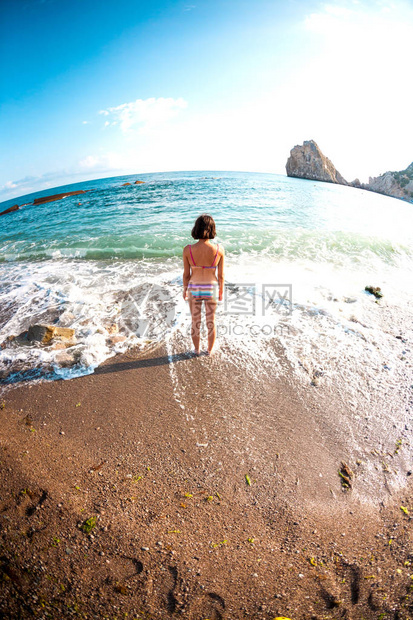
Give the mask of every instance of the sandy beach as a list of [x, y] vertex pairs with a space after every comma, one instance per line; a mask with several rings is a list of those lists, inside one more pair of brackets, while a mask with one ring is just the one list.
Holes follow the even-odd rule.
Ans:
[[[214, 358], [168, 355], [161, 345], [143, 354], [135, 351], [109, 359], [94, 374], [69, 381], [59, 381], [13, 387], [4, 394], [0, 412], [1, 481], [0, 524], [2, 533], [0, 615], [5, 618], [166, 618], [179, 617], [196, 620], [287, 617], [295, 620], [312, 618], [399, 619], [413, 617], [410, 595], [412, 582], [410, 461], [406, 450], [408, 431], [396, 428], [378, 442], [379, 431], [370, 417], [355, 451], [350, 429], [360, 434], [353, 413], [330, 387], [299, 384], [288, 370], [278, 379], [262, 367], [253, 378], [231, 361], [231, 352], [219, 351]], [[351, 471], [349, 489], [339, 472], [344, 462]]]

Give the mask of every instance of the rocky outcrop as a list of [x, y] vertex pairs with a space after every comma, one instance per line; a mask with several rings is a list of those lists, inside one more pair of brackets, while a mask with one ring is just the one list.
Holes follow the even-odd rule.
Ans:
[[91, 190], [77, 190], [79, 191], [68, 192], [60, 194], [43, 197], [37, 198], [33, 201], [33, 205], [37, 205], [55, 201], [60, 200], [69, 196], [70, 196], [87, 193], [85, 192]]
[[132, 184], [128, 182], [123, 184], [122, 183], [121, 187], [129, 186]]
[[16, 204], [1, 212], [0, 215], [1, 216], [6, 214], [12, 212], [19, 210], [19, 206]]
[[306, 179], [335, 183], [375, 192], [408, 201], [413, 203], [413, 161], [404, 171], [387, 172], [377, 177], [370, 177], [368, 183], [363, 183], [357, 178], [350, 183], [345, 180], [328, 158], [324, 156], [314, 140], [304, 141], [302, 146], [296, 146], [291, 150], [286, 166], [287, 176]]
[[66, 351], [59, 351], [55, 356], [55, 362], [62, 368], [69, 368], [74, 365], [76, 361], [74, 355]]
[[380, 287], [375, 287], [370, 285], [366, 285], [365, 287], [365, 291], [366, 291], [373, 295], [378, 299], [381, 299], [383, 296], [383, 294]]
[[402, 199], [413, 203], [413, 161], [404, 171], [389, 171], [377, 177], [370, 177], [367, 184], [362, 183], [357, 179], [351, 183], [351, 186], [372, 191], [389, 196]]
[[50, 344], [52, 340], [55, 341], [56, 339], [62, 342], [66, 348], [66, 346], [72, 346], [76, 343], [75, 334], [75, 329], [50, 325], [36, 324], [29, 327], [28, 331], [20, 336], [25, 336], [28, 342], [34, 343], [35, 342], [46, 345]]
[[136, 184], [143, 184], [146, 182], [139, 180], [137, 180], [133, 183]]
[[312, 140], [304, 141], [303, 145], [295, 146], [290, 152], [290, 157], [288, 158], [286, 166], [287, 176], [348, 185], [348, 183], [336, 169], [333, 164], [321, 151], [317, 144]]

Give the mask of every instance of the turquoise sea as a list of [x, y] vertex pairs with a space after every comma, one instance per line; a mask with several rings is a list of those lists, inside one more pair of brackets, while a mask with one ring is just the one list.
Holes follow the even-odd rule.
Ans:
[[[340, 378], [356, 391], [363, 388], [362, 382], [376, 382], [378, 389], [404, 384], [409, 370], [412, 327], [413, 239], [413, 205], [394, 199], [352, 188], [270, 174], [212, 171], [161, 173], [116, 177], [54, 188], [1, 203], [0, 212], [13, 204], [31, 203], [37, 197], [83, 189], [89, 192], [38, 206], [30, 204], [0, 218], [0, 374], [3, 384], [42, 378], [69, 378], [89, 373], [110, 356], [133, 347], [146, 348], [164, 340], [171, 355], [190, 350], [188, 307], [182, 297], [182, 248], [191, 241], [190, 230], [199, 213], [209, 212], [217, 222], [218, 241], [226, 250], [227, 297], [217, 310], [219, 342], [217, 356], [232, 350], [232, 361], [254, 370], [263, 362], [277, 365], [276, 345], [282, 347], [292, 368], [302, 380], [318, 376], [334, 382]], [[76, 343], [67, 349], [39, 346], [14, 338], [38, 322], [75, 328]], [[379, 302], [364, 290], [365, 285], [381, 286], [384, 297]], [[266, 287], [273, 287], [266, 307]], [[138, 178], [143, 184], [133, 185]]]

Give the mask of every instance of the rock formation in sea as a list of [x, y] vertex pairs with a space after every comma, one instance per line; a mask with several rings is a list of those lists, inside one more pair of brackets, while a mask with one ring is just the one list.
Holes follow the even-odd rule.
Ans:
[[16, 204], [1, 212], [0, 211], [0, 216], [12, 212], [19, 210], [19, 206]]
[[33, 205], [37, 205], [55, 201], [60, 200], [69, 196], [71, 196], [86, 193], [86, 191], [92, 191], [90, 190], [77, 190], [79, 191], [67, 192], [65, 193], [48, 196], [37, 198], [33, 201]]
[[368, 183], [361, 183], [358, 178], [349, 183], [345, 180], [332, 163], [322, 152], [314, 140], [309, 140], [300, 145], [294, 147], [291, 151], [286, 166], [287, 176], [320, 181], [336, 183], [370, 191], [413, 202], [413, 161], [404, 171], [389, 171], [377, 177], [370, 177]]
[[377, 177], [369, 177], [369, 181], [366, 185], [362, 183], [357, 179], [351, 183], [352, 186], [380, 193], [385, 195], [402, 199], [413, 203], [413, 161], [404, 171], [388, 171]]
[[296, 145], [290, 152], [290, 157], [288, 158], [286, 166], [287, 176], [314, 180], [348, 185], [348, 183], [336, 169], [332, 162], [323, 154], [314, 140], [304, 141], [303, 145]]

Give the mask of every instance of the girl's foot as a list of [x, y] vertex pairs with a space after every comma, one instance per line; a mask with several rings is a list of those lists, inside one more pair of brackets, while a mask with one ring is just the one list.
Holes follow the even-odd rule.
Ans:
[[204, 353], [208, 356], [212, 356], [213, 354], [213, 350], [208, 350]]
[[195, 348], [194, 353], [195, 354], [193, 355], [198, 356], [201, 354], [200, 350], [196, 350]]

